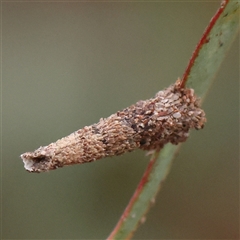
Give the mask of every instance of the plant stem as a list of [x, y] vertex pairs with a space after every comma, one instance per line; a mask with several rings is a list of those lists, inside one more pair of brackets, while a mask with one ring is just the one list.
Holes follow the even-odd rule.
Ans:
[[[113, 231], [106, 240], [119, 239], [130, 239], [137, 227], [140, 223], [144, 223], [145, 219], [144, 215], [145, 215], [150, 207], [155, 201], [155, 196], [160, 188], [168, 173], [173, 159], [178, 150], [180, 145], [176, 146], [176, 145], [169, 144], [161, 150], [161, 161], [159, 161], [159, 152], [154, 152], [149, 163], [145, 172], [139, 184], [128, 205], [122, 215], [119, 221]], [[151, 197], [149, 200], [149, 195]]]

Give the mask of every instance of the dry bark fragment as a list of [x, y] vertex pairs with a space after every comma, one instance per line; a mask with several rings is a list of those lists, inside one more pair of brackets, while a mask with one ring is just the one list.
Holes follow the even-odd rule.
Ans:
[[54, 169], [68, 165], [84, 163], [94, 161], [105, 157], [117, 155], [132, 151], [138, 148], [145, 150], [161, 149], [167, 143], [177, 144], [186, 141], [189, 135], [189, 130], [192, 128], [199, 129], [203, 128], [206, 120], [204, 111], [200, 107], [199, 99], [194, 94], [194, 89], [181, 88], [179, 79], [177, 82], [164, 90], [157, 93], [154, 98], [139, 102], [112, 115], [107, 118], [101, 118], [99, 122], [90, 126], [87, 126], [47, 146], [41, 147], [33, 152], [28, 152], [21, 155], [26, 170], [30, 172], [42, 172]]

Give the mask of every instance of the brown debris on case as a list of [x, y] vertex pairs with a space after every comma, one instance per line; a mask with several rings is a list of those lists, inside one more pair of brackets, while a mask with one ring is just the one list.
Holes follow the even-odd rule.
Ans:
[[107, 118], [101, 118], [99, 122], [90, 126], [87, 126], [47, 146], [41, 147], [33, 152], [28, 152], [21, 155], [26, 170], [30, 172], [42, 172], [54, 169], [68, 165], [90, 162], [109, 156], [119, 155], [133, 150], [139, 148], [145, 150], [161, 149], [167, 143], [177, 144], [186, 141], [189, 135], [190, 128], [202, 129], [206, 121], [205, 114], [200, 107], [199, 101], [194, 94], [194, 89], [180, 88], [180, 80], [164, 90], [157, 93], [154, 98], [139, 102], [112, 115]]

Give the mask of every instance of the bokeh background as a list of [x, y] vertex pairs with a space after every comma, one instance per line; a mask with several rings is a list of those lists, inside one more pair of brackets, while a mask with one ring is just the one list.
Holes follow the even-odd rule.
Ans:
[[[46, 145], [80, 128], [97, 122], [101, 117], [105, 117], [142, 99], [150, 98], [158, 91], [169, 85], [182, 75], [189, 59], [207, 24], [220, 5], [220, 1], [208, 2], [82, 2], [2, 2], [2, 118], [3, 122], [2, 145], [2, 239], [105, 239], [117, 222], [139, 181], [148, 163], [145, 153], [139, 150], [119, 157], [108, 158], [92, 163], [68, 167], [42, 174], [31, 174], [25, 171], [19, 155], [24, 152], [33, 150], [42, 145]], [[239, 37], [236, 38], [203, 105], [208, 121], [203, 131], [193, 131], [189, 140], [184, 144], [175, 160], [169, 175], [157, 197], [156, 202], [147, 215], [147, 220], [136, 232], [133, 239], [239, 239]]]

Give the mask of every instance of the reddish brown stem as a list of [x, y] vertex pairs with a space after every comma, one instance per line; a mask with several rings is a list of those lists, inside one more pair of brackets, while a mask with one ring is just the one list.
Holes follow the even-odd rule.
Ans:
[[181, 85], [180, 85], [182, 88], [185, 87], [188, 77], [192, 68], [199, 53], [201, 49], [204, 45], [206, 42], [207, 44], [209, 40], [209, 36], [208, 36], [211, 30], [214, 26], [219, 17], [227, 5], [229, 1], [230, 0], [224, 0], [223, 2], [222, 0], [221, 6], [211, 20], [209, 24], [205, 30], [202, 36], [202, 37], [197, 45], [195, 50], [194, 51], [186, 69], [184, 73], [181, 81]]
[[119, 221], [110, 235], [107, 239], [108, 240], [112, 240], [118, 231], [121, 226], [123, 225], [125, 220], [128, 216], [132, 209], [134, 204], [138, 199], [146, 183], [148, 182], [153, 166], [157, 159], [158, 155], [159, 154], [155, 154], [150, 161], [144, 174], [138, 186], [128, 204], [121, 217]]

